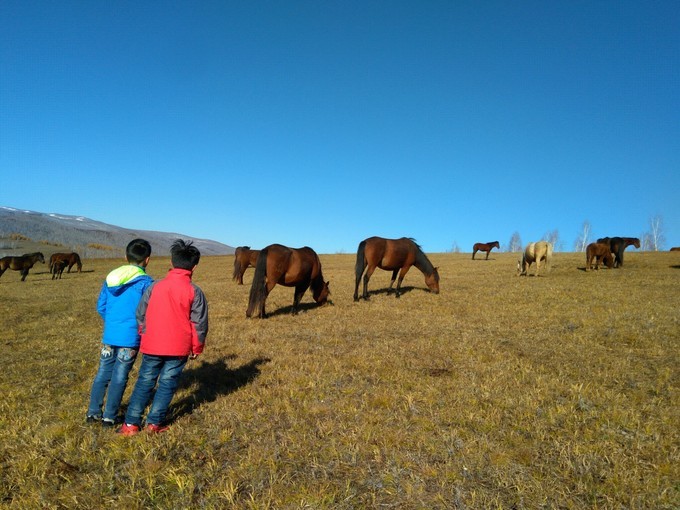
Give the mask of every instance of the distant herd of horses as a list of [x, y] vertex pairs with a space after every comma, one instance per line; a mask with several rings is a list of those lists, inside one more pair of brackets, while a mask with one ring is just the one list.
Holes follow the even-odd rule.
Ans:
[[[268, 295], [276, 284], [295, 288], [292, 310], [293, 315], [298, 312], [300, 301], [307, 290], [311, 288], [314, 301], [319, 305], [326, 304], [330, 293], [329, 282], [324, 280], [320, 259], [312, 247], [292, 248], [277, 244], [272, 244], [260, 250], [253, 250], [248, 246], [237, 247], [234, 254], [233, 279], [242, 286], [244, 273], [248, 267], [254, 267], [255, 271], [250, 291], [246, 317], [266, 318], [265, 303]], [[369, 300], [368, 286], [370, 279], [376, 268], [392, 272], [388, 293], [392, 292], [396, 281], [395, 296], [400, 298], [403, 279], [411, 267], [415, 267], [423, 273], [428, 289], [435, 294], [439, 293], [439, 273], [413, 238], [388, 239], [377, 237], [370, 237], [360, 242], [357, 250], [355, 273], [354, 301]], [[608, 268], [623, 267], [624, 250], [629, 246], [640, 247], [640, 240], [636, 238], [620, 237], [604, 237], [586, 247], [586, 272], [602, 264]], [[532, 264], [536, 264], [534, 275], [538, 277], [542, 262], [545, 270], [549, 270], [553, 253], [553, 245], [547, 241], [529, 242], [517, 263], [517, 275], [526, 276]], [[17, 256], [0, 257], [0, 277], [8, 268], [21, 272], [21, 281], [25, 281], [29, 271], [37, 262], [45, 263], [44, 254], [38, 252]], [[53, 279], [60, 279], [65, 269], [70, 273], [75, 265], [78, 272], [82, 272], [82, 263], [78, 253], [72, 252], [51, 254], [49, 268]], [[485, 252], [487, 261], [492, 248], [501, 249], [498, 241], [486, 243], [474, 243], [472, 260], [477, 252]], [[361, 296], [358, 287], [363, 282]], [[671, 251], [680, 251], [675, 246]]]
[[[18, 256], [7, 256], [0, 259], [0, 277], [8, 269], [20, 271], [21, 277], [21, 281], [25, 281], [30, 269], [38, 262], [45, 263], [44, 255], [40, 252], [35, 252]], [[55, 253], [51, 255], [49, 263], [49, 270], [52, 275], [52, 279], [61, 279], [63, 271], [67, 268], [67, 272], [70, 273], [73, 266], [77, 266], [77, 271], [82, 273], [82, 263], [79, 255], [73, 251], [69, 253]]]

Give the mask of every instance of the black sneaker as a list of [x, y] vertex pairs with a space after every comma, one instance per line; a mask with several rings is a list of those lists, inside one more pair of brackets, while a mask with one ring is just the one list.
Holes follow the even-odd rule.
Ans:
[[112, 428], [115, 426], [115, 422], [113, 420], [107, 419], [102, 419], [101, 423], [103, 428]]
[[100, 423], [102, 420], [102, 418], [97, 416], [89, 415], [86, 418], [86, 423]]

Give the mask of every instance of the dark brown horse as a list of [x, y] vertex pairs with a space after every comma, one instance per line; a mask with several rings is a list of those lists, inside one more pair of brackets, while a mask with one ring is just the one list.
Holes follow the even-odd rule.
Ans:
[[614, 260], [608, 243], [590, 243], [586, 249], [586, 271], [590, 271], [594, 259], [595, 261], [595, 270], [599, 270], [599, 263], [603, 262], [607, 268], [612, 268], [614, 264]]
[[626, 248], [631, 245], [637, 248], [640, 248], [640, 241], [638, 238], [622, 237], [607, 237], [603, 238], [597, 239], [596, 243], [605, 243], [610, 245], [611, 252], [614, 256], [614, 267], [623, 267], [623, 256]]
[[25, 254], [21, 256], [8, 256], [0, 259], [0, 277], [8, 269], [20, 271], [22, 276], [21, 281], [25, 281], [29, 271], [33, 266], [37, 262], [45, 263], [44, 255], [40, 252], [34, 252], [36, 253]]
[[494, 247], [500, 250], [500, 246], [498, 240], [493, 242], [485, 243], [474, 243], [473, 248], [472, 259], [475, 260], [475, 254], [479, 251], [486, 252], [486, 260], [488, 260], [489, 255], [491, 251]]
[[64, 270], [68, 265], [68, 259], [57, 259], [51, 266], [50, 272], [52, 273], [52, 279], [61, 279]]
[[400, 297], [401, 285], [404, 278], [411, 266], [418, 268], [425, 276], [425, 282], [430, 290], [435, 293], [439, 294], [439, 276], [437, 268], [433, 266], [421, 248], [414, 240], [409, 238], [391, 239], [386, 239], [379, 237], [371, 237], [361, 242], [358, 248], [355, 269], [355, 284], [354, 301], [359, 301], [358, 288], [363, 274], [363, 291], [362, 296], [365, 300], [369, 299], [368, 290], [368, 283], [373, 272], [378, 268], [393, 272], [388, 292], [391, 291], [398, 274], [399, 276], [396, 289], [396, 298]]
[[74, 252], [69, 253], [55, 253], [50, 256], [49, 267], [51, 273], [55, 262], [65, 260], [68, 267], [67, 273], [70, 273], [73, 266], [75, 265], [77, 266], [77, 270], [80, 274], [82, 271], [82, 264], [79, 254]]
[[234, 255], [235, 257], [234, 261], [233, 280], [239, 284], [237, 285], [243, 285], [243, 276], [246, 270], [250, 266], [255, 267], [260, 250], [251, 250], [249, 246], [242, 246], [236, 248]]
[[671, 252], [674, 251], [680, 251], [680, 247], [672, 247], [670, 250]]
[[265, 306], [266, 298], [276, 284], [295, 288], [292, 313], [296, 315], [300, 301], [307, 289], [311, 287], [314, 301], [321, 306], [326, 303], [330, 293], [328, 283], [323, 278], [321, 263], [315, 251], [308, 247], [296, 249], [277, 244], [273, 244], [261, 249], [256, 263], [246, 316], [262, 318], [266, 317]]

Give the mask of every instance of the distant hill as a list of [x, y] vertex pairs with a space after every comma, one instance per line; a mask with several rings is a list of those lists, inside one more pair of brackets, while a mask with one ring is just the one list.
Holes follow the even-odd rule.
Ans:
[[200, 239], [183, 234], [121, 228], [84, 217], [22, 210], [0, 205], [0, 256], [20, 254], [35, 251], [41, 251], [47, 255], [59, 251], [76, 251], [84, 258], [124, 257], [125, 246], [133, 239], [140, 237], [150, 241], [154, 255], [167, 256], [172, 242], [177, 239], [191, 240], [203, 255], [225, 255], [234, 253], [234, 247], [210, 240]]

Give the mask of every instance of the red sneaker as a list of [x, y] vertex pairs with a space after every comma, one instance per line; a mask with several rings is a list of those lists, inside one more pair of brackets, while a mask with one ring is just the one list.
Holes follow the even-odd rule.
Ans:
[[162, 433], [167, 431], [171, 427], [155, 424], [147, 424], [146, 430], [150, 433]]
[[140, 427], [136, 425], [123, 423], [123, 425], [118, 429], [117, 433], [126, 436], [130, 436], [138, 434], [140, 431]]

